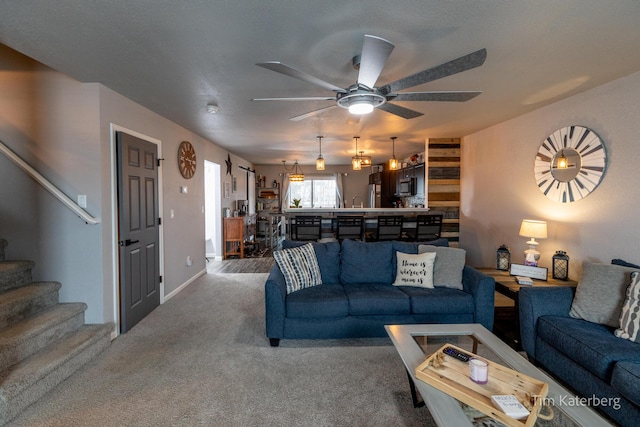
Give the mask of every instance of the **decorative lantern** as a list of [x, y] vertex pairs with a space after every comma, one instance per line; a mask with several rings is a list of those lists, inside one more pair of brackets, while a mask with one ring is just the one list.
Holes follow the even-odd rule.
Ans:
[[569, 257], [565, 251], [558, 250], [552, 258], [552, 275], [554, 279], [563, 280], [569, 280], [569, 273], [568, 275], [569, 268]]
[[504, 244], [498, 248], [497, 253], [497, 264], [496, 268], [499, 270], [508, 271], [510, 266], [510, 251], [508, 247]]

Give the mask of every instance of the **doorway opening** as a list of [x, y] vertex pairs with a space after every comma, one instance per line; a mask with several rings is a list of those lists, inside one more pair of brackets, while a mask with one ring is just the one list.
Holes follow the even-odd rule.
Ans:
[[208, 261], [212, 259], [222, 261], [221, 238], [221, 200], [220, 177], [220, 165], [216, 163], [205, 160], [204, 163], [205, 185], [205, 256]]

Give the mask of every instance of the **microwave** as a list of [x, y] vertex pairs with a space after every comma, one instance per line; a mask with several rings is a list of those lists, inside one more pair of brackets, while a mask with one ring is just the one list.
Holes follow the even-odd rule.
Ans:
[[398, 186], [398, 194], [401, 196], [412, 196], [416, 194], [416, 183], [417, 179], [415, 178], [403, 178], [399, 181]]

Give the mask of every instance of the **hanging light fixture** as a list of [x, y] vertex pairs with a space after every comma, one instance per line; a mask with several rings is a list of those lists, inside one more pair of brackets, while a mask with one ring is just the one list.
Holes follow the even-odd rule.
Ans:
[[361, 166], [371, 166], [372, 162], [372, 160], [371, 156], [366, 156], [364, 155], [364, 151], [359, 151], [360, 155], [359, 155]]
[[395, 140], [397, 137], [393, 136], [395, 137], [391, 137], [392, 143], [392, 156], [389, 161], [389, 169], [392, 170], [397, 170], [398, 168], [398, 162], [395, 156]]
[[318, 136], [319, 144], [319, 155], [317, 159], [316, 160], [316, 170], [321, 170], [319, 171], [325, 170], [325, 162], [321, 152], [321, 143], [323, 136]]
[[356, 171], [361, 170], [362, 166], [361, 160], [359, 156], [358, 157], [358, 152], [357, 145], [359, 137], [358, 136], [354, 136], [355, 141], [356, 155], [352, 157], [352, 169]]
[[283, 166], [287, 172], [291, 172], [289, 174], [289, 181], [292, 182], [303, 182], [304, 180], [304, 176], [301, 166], [300, 168], [297, 160], [296, 160], [291, 168], [286, 167], [286, 162], [287, 161], [283, 160]]
[[568, 162], [568, 158], [564, 155], [564, 151], [562, 150], [561, 149], [559, 157], [557, 159], [557, 168], [560, 169], [566, 169], [569, 167]]

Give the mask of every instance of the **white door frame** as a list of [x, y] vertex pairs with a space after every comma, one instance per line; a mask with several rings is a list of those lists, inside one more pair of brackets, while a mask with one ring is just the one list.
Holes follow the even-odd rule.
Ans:
[[[119, 131], [149, 142], [157, 146], [157, 155], [158, 159], [162, 159], [162, 141], [157, 139], [126, 128], [110, 122], [110, 180], [111, 214], [111, 240], [110, 244], [112, 259], [112, 267], [113, 317], [115, 325], [115, 329], [112, 333], [112, 339], [119, 335], [120, 327], [120, 312], [119, 303], [120, 299], [119, 290], [119, 257], [118, 234], [118, 209], [117, 190], [118, 186], [117, 179], [116, 134]], [[159, 272], [160, 276], [164, 277], [164, 259], [163, 226], [161, 221], [159, 228]], [[164, 211], [163, 210], [163, 200], [162, 167], [158, 167], [158, 211], [161, 218]], [[165, 302], [164, 282], [160, 282], [160, 305]]]

